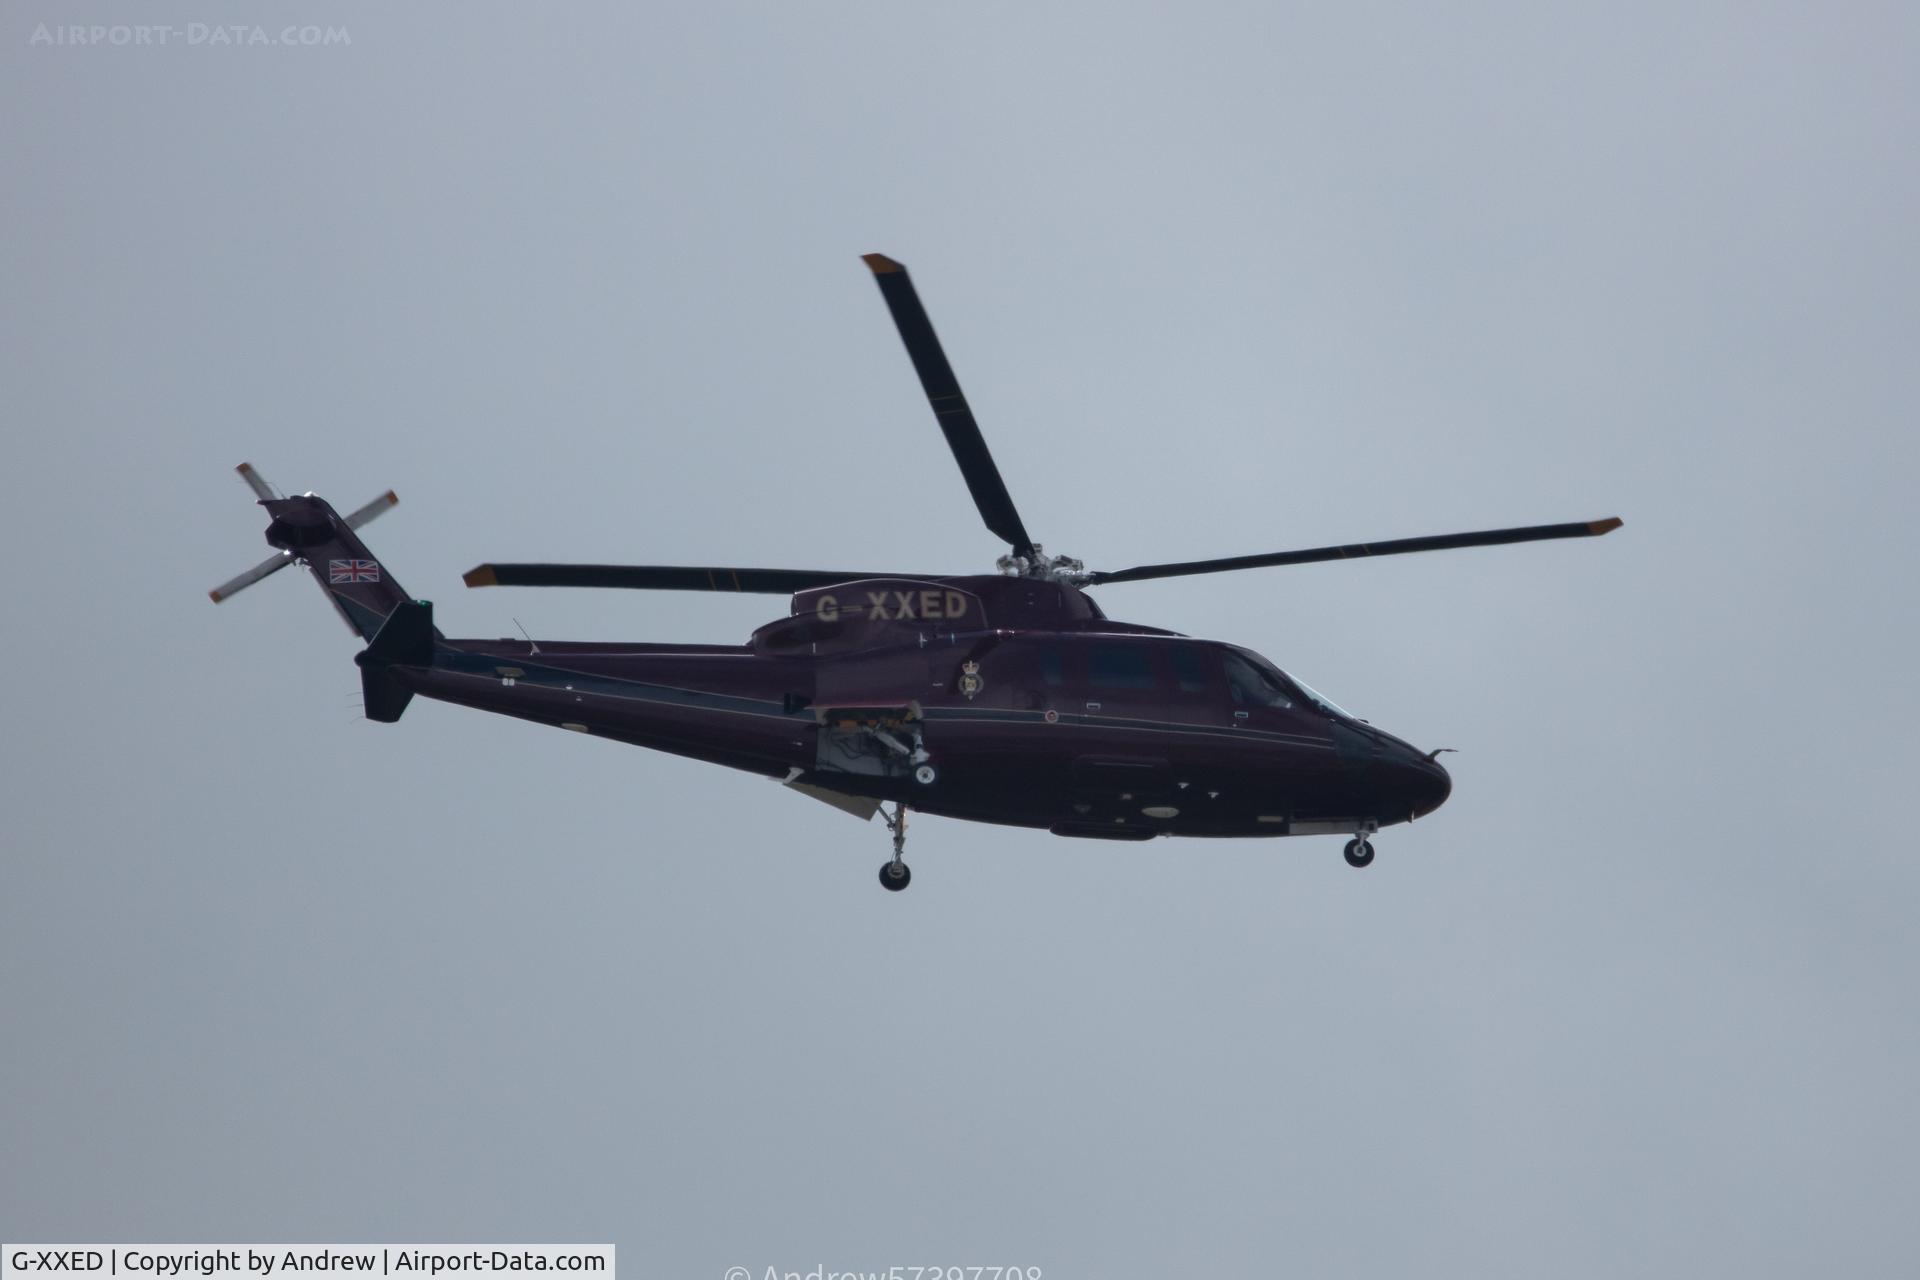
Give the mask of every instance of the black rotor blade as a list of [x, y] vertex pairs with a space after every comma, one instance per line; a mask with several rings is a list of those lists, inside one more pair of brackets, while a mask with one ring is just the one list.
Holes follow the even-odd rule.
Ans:
[[1087, 585], [1202, 574], [1234, 570], [1396, 554], [1575, 537], [1600, 536], [1622, 525], [1619, 517], [1601, 520], [1451, 534], [1218, 559], [1143, 566], [1112, 572], [1096, 572], [1088, 575]]
[[904, 575], [877, 573], [718, 567], [645, 566], [558, 564], [486, 564], [479, 565], [462, 576], [467, 586], [545, 586], [790, 594], [819, 586], [876, 577], [899, 577]]
[[1015, 555], [1033, 558], [1033, 543], [1020, 518], [904, 265], [878, 253], [863, 255], [863, 260], [871, 268], [945, 437], [988, 529], [1009, 543]]

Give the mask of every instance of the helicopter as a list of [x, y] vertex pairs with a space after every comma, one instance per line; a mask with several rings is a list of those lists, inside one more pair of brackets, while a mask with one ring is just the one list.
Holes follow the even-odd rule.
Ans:
[[1095, 571], [1034, 541], [1014, 504], [905, 266], [881, 254], [864, 255], [986, 528], [1009, 547], [993, 574], [951, 575], [875, 571], [487, 562], [463, 575], [468, 587], [534, 586], [788, 594], [789, 613], [755, 629], [744, 645], [448, 639], [434, 626], [432, 603], [409, 596], [357, 533], [398, 501], [391, 491], [344, 516], [317, 495], [281, 496], [247, 463], [237, 468], [266, 510], [272, 557], [209, 593], [216, 604], [291, 563], [304, 564], [364, 647], [357, 655], [366, 717], [396, 723], [416, 695], [755, 773], [868, 822], [880, 813], [893, 839], [878, 881], [893, 892], [911, 883], [904, 855], [908, 812], [1047, 830], [1064, 837], [1135, 841], [1161, 836], [1246, 837], [1345, 835], [1344, 861], [1358, 869], [1374, 862], [1373, 834], [1433, 813], [1450, 795], [1451, 779], [1437, 757], [1353, 716], [1251, 649], [1109, 618], [1086, 589], [1151, 579], [1415, 552], [1603, 535], [1622, 525], [1619, 517]]

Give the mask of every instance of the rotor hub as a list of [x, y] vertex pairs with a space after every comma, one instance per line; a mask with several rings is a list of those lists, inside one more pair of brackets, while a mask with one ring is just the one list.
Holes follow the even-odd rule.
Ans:
[[1032, 558], [1012, 554], [1001, 556], [996, 563], [997, 570], [1004, 576], [1063, 582], [1078, 586], [1088, 578], [1083, 561], [1067, 556], [1048, 556], [1040, 544], [1034, 542]]

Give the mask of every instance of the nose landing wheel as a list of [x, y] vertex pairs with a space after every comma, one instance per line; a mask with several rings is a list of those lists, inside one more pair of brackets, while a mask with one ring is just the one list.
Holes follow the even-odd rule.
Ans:
[[1374, 849], [1369, 840], [1357, 837], [1348, 842], [1344, 850], [1345, 859], [1349, 865], [1357, 869], [1364, 868], [1370, 865], [1374, 859]]

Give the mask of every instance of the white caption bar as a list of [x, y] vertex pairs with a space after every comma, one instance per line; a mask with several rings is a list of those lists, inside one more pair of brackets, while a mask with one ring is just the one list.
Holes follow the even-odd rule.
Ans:
[[212, 1280], [217, 1277], [284, 1277], [295, 1280], [306, 1274], [387, 1276], [415, 1280], [449, 1276], [459, 1277], [545, 1274], [553, 1280], [616, 1280], [614, 1244], [74, 1244], [0, 1244], [0, 1280], [103, 1280], [114, 1276], [138, 1280]]

